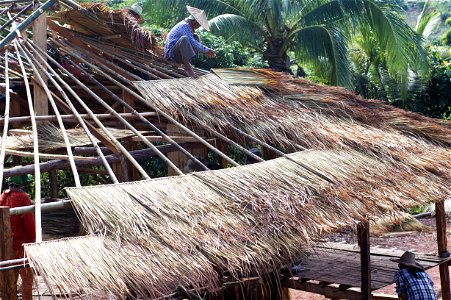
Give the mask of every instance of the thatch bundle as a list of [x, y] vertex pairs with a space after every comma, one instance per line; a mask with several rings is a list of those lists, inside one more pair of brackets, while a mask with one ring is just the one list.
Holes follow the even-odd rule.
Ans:
[[[267, 84], [261, 86], [270, 92], [264, 92], [257, 87], [241, 86], [230, 86], [215, 75], [207, 75], [195, 80], [189, 78], [181, 79], [140, 82], [134, 82], [137, 87], [150, 103], [180, 119], [202, 126], [218, 128], [228, 135], [235, 133], [233, 128], [237, 128], [268, 143], [279, 146], [290, 152], [298, 148], [312, 149], [351, 149], [377, 156], [384, 160], [394, 159], [417, 169], [424, 169], [450, 180], [451, 157], [449, 148], [451, 137], [451, 129], [448, 123], [431, 120], [412, 113], [408, 113], [384, 104], [377, 100], [366, 101], [341, 88], [326, 88], [301, 79], [296, 79], [277, 73], [268, 73]], [[280, 94], [274, 94], [276, 88]], [[376, 107], [376, 101], [380, 108]]]
[[40, 275], [44, 277], [49, 288], [57, 287], [59, 291], [51, 290], [52, 295], [58, 292], [65, 294], [73, 294], [81, 291], [88, 294], [94, 290], [102, 289], [117, 296], [122, 300], [122, 295], [127, 294], [131, 291], [137, 292], [142, 295], [149, 295], [154, 299], [170, 293], [177, 284], [199, 286], [217, 286], [217, 273], [212, 269], [207, 269], [208, 261], [203, 257], [198, 257], [189, 253], [183, 254], [166, 247], [151, 250], [136, 243], [130, 243], [124, 240], [120, 241], [106, 237], [92, 236], [85, 237], [71, 238], [34, 244], [24, 245], [33, 269], [38, 270]]
[[[64, 149], [66, 146], [61, 129], [49, 123], [47, 124], [40, 124], [38, 127], [39, 149], [42, 151], [54, 151], [60, 149]], [[20, 135], [12, 135], [7, 139], [6, 148], [12, 150], [22, 150], [33, 149], [33, 139], [31, 131], [27, 133], [22, 131]], [[90, 145], [91, 142], [85, 131], [81, 128], [68, 128], [70, 129], [65, 129], [71, 146], [81, 146]], [[135, 135], [130, 130], [113, 128], [107, 128], [112, 135], [118, 139], [119, 139]]]
[[[402, 165], [392, 162], [383, 162], [352, 151], [305, 151], [292, 154], [287, 158], [280, 158], [256, 164], [213, 171], [195, 173], [188, 175], [122, 184], [66, 189], [85, 226], [104, 233], [120, 246], [108, 243], [107, 248], [116, 249], [117, 254], [92, 250], [87, 253], [68, 242], [63, 241], [57, 244], [61, 260], [49, 262], [41, 250], [51, 246], [26, 246], [37, 272], [51, 274], [51, 284], [58, 284], [66, 291], [75, 287], [86, 289], [98, 287], [115, 292], [134, 282], [134, 289], [155, 295], [174, 289], [177, 283], [196, 283], [212, 288], [216, 287], [219, 282], [214, 270], [228, 270], [236, 276], [254, 275], [289, 262], [306, 250], [314, 239], [329, 231], [351, 224], [368, 216], [379, 216], [397, 209], [443, 198], [449, 194], [449, 189], [441, 178], [430, 178], [429, 174], [422, 176]], [[96, 269], [84, 268], [69, 277], [59, 271], [84, 261], [84, 254], [93, 260], [101, 260]], [[143, 260], [153, 268], [140, 267]], [[114, 278], [109, 272], [123, 272]], [[98, 279], [90, 283], [89, 278], [94, 276]]]
[[126, 10], [111, 10], [101, 3], [83, 3], [81, 6], [93, 14], [91, 16], [82, 10], [73, 9], [57, 13], [54, 18], [71, 26], [71, 29], [87, 35], [99, 38], [120, 34], [121, 38], [116, 38], [109, 40], [113, 43], [124, 47], [151, 50], [156, 53], [161, 53], [161, 48], [156, 39], [150, 31], [144, 29], [137, 24], [135, 20], [129, 17]]

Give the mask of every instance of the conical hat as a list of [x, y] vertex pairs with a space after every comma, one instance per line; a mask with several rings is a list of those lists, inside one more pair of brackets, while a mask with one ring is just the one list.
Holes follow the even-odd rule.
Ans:
[[208, 31], [209, 31], [209, 26], [206, 14], [205, 14], [204, 10], [199, 9], [194, 7], [188, 6], [186, 6], [186, 7], [188, 11], [195, 19], [199, 24], [201, 26]]

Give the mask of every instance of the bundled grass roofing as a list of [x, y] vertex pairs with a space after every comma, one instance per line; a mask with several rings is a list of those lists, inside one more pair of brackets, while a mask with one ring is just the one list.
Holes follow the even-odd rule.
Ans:
[[[40, 274], [48, 274], [47, 280], [63, 289], [78, 287], [85, 289], [102, 287], [115, 293], [127, 286], [132, 286], [146, 295], [161, 296], [170, 292], [180, 283], [213, 288], [218, 287], [219, 277], [215, 270], [228, 270], [236, 276], [254, 275], [289, 262], [303, 253], [314, 239], [325, 233], [347, 224], [353, 224], [367, 215], [381, 215], [406, 206], [446, 197], [449, 193], [445, 181], [392, 162], [383, 162], [353, 151], [312, 151], [297, 152], [288, 156], [256, 164], [220, 170], [195, 173], [188, 175], [113, 185], [66, 189], [87, 228], [93, 228], [105, 234], [87, 260], [82, 259], [90, 240], [80, 239], [26, 246], [26, 250]], [[70, 262], [75, 260], [84, 265], [69, 277], [59, 261]], [[46, 259], [43, 255], [55, 247], [61, 259]], [[89, 281], [94, 274], [106, 274]], [[124, 243], [124, 247], [116, 245], [110, 241]], [[90, 269], [89, 264], [95, 265], [96, 270]], [[134, 255], [124, 255], [129, 250]]]
[[[132, 19], [128, 16], [127, 11], [122, 9], [118, 10], [111, 10], [100, 3], [83, 3], [82, 7], [86, 10], [80, 9], [65, 10], [55, 15], [54, 19], [67, 24], [71, 26], [71, 29], [96, 38], [101, 38], [112, 37], [108, 40], [114, 45], [125, 47], [133, 47], [139, 49], [146, 49], [154, 51], [156, 53], [162, 53], [161, 49], [156, 39], [151, 32], [143, 29]], [[90, 13], [85, 12], [87, 9]]]
[[[127, 154], [117, 139], [133, 133], [143, 144], [156, 151], [134, 126], [144, 127], [165, 140], [170, 141], [158, 126], [163, 122], [186, 125], [210, 138], [224, 139], [223, 135], [242, 145], [253, 142], [279, 158], [251, 165], [166, 178], [92, 187], [67, 188], [67, 192], [82, 222], [92, 235], [78, 238], [26, 245], [32, 266], [49, 284], [66, 293], [76, 290], [104, 289], [118, 295], [131, 289], [155, 299], [172, 292], [178, 284], [215, 289], [220, 285], [220, 274], [226, 270], [238, 277], [263, 273], [291, 261], [306, 251], [315, 239], [326, 233], [357, 222], [368, 216], [380, 216], [418, 204], [442, 200], [450, 195], [451, 139], [451, 122], [434, 120], [400, 110], [376, 100], [365, 100], [342, 88], [328, 87], [265, 70], [219, 70], [197, 79], [186, 78], [181, 68], [163, 60], [152, 37], [130, 25], [121, 11], [112, 12], [97, 4], [61, 12], [57, 19], [71, 26], [70, 30], [50, 20], [48, 42], [54, 53], [46, 57], [33, 56], [22, 69], [16, 63], [7, 68], [15, 53], [7, 53], [2, 61], [15, 80], [25, 80], [33, 74], [35, 65], [45, 65], [50, 91], [66, 114], [87, 113], [93, 118], [98, 113], [151, 112], [156, 117], [129, 123], [115, 115], [115, 129], [107, 128], [97, 118], [90, 128], [98, 134], [88, 139], [101, 157], [102, 151], [97, 144], [110, 142], [118, 153]], [[88, 141], [75, 126], [61, 130], [68, 134], [68, 142], [62, 143], [52, 128], [41, 127], [37, 150], [49, 151], [66, 146], [68, 153], [72, 146], [83, 145]], [[31, 40], [15, 40], [23, 57], [28, 53], [39, 54]], [[63, 63], [76, 68], [83, 64], [81, 81], [73, 77]], [[133, 106], [127, 107], [123, 102], [124, 94], [133, 95]], [[32, 95], [23, 91], [10, 94], [16, 100]], [[25, 137], [19, 149], [29, 142]], [[168, 145], [181, 147], [172, 140]], [[127, 158], [137, 168], [137, 161]], [[111, 40], [99, 39], [108, 34]], [[143, 51], [149, 44], [152, 51]]]
[[[216, 289], [220, 284], [220, 274], [227, 269], [236, 277], [260, 274], [291, 261], [308, 250], [312, 242], [323, 234], [357, 222], [368, 216], [380, 216], [415, 205], [441, 200], [449, 196], [451, 158], [448, 137], [450, 133], [449, 123], [432, 120], [388, 106], [377, 100], [366, 101], [342, 89], [321, 86], [275, 73], [259, 70], [260, 81], [249, 86], [232, 86], [213, 74], [196, 79], [161, 80], [134, 83], [151, 104], [188, 124], [218, 129], [224, 134], [235, 137], [244, 132], [292, 153], [276, 159], [251, 165], [152, 180], [93, 187], [71, 188], [67, 191], [85, 227], [101, 234], [97, 236], [25, 246], [33, 267], [52, 284], [67, 292], [80, 287], [87, 291], [100, 287], [115, 294], [126, 293], [129, 288], [154, 298], [170, 293], [179, 284]], [[84, 266], [68, 278], [65, 268], [80, 262]], [[44, 258], [55, 246], [59, 249], [60, 260]], [[96, 250], [88, 254], [86, 248], [91, 242], [95, 238]], [[90, 260], [80, 259], [87, 254]]]

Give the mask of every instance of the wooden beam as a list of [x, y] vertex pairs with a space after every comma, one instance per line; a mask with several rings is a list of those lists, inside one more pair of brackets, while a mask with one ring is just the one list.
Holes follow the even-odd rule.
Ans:
[[371, 299], [371, 270], [370, 249], [369, 220], [365, 220], [357, 224], [358, 243], [360, 247], [361, 267], [361, 287], [362, 299], [366, 300]]
[[58, 198], [58, 193], [57, 174], [57, 170], [55, 169], [49, 171], [50, 190], [50, 194], [51, 198]]
[[[46, 172], [53, 169], [64, 169], [69, 168], [69, 161], [65, 160], [51, 160], [53, 161], [44, 162], [39, 165], [41, 172]], [[34, 171], [34, 165], [28, 165], [24, 166], [16, 166], [8, 169], [4, 169], [4, 177], [10, 177], [16, 175], [32, 174]], [[130, 155], [137, 159], [137, 160], [146, 158], [156, 156], [156, 153], [153, 149], [147, 148], [145, 149], [137, 150], [130, 152]], [[96, 157], [89, 159], [76, 161], [77, 167], [82, 166], [88, 166], [103, 165], [101, 158]], [[162, 145], [157, 147], [160, 152], [165, 154], [177, 150], [176, 146], [172, 145]], [[120, 162], [120, 155], [116, 154], [104, 156], [109, 163]], [[198, 147], [198, 145], [193, 143], [189, 143], [182, 146], [188, 150]]]
[[312, 293], [324, 295], [325, 297], [333, 299], [340, 299], [361, 300], [362, 296], [359, 291], [351, 290], [341, 290], [336, 287], [332, 286], [325, 286], [321, 287], [319, 284], [312, 282], [301, 282], [297, 280], [293, 279], [283, 279], [282, 282], [282, 286], [293, 289], [300, 290]]
[[[0, 261], [10, 260], [14, 258], [13, 245], [12, 238], [11, 225], [9, 211], [9, 206], [0, 206]], [[0, 283], [1, 290], [1, 294], [0, 292], [1, 299], [6, 299], [17, 300], [17, 284], [16, 280], [15, 271], [11, 269], [11, 271], [0, 272], [0, 277], [2, 285]]]
[[[21, 117], [9, 117], [9, 124], [15, 123], [28, 122], [32, 119], [28, 116]], [[54, 115], [41, 115], [34, 118], [38, 121], [56, 121], [57, 117]], [[67, 114], [65, 115], [61, 115], [61, 118], [67, 122], [72, 121], [78, 121], [75, 115], [71, 114]], [[134, 114], [130, 113], [120, 113], [121, 116], [126, 119], [138, 119], [139, 117]], [[97, 119], [111, 119], [116, 117], [114, 115], [108, 114], [96, 114]], [[139, 114], [145, 117], [156, 116], [157, 114], [153, 112], [145, 112]], [[80, 114], [81, 117], [85, 119], [90, 119], [91, 117], [87, 114]], [[0, 124], [3, 124], [5, 118], [0, 118]], [[20, 115], [18, 113], [14, 115]]]
[[[47, 52], [47, 26], [46, 21], [47, 17], [45, 13], [39, 16], [33, 23], [32, 29], [33, 31], [33, 44], [40, 49]], [[35, 115], [48, 115], [48, 98], [46, 93], [44, 89], [39, 85], [34, 84], [33, 88], [34, 104]], [[44, 72], [38, 71], [45, 84], [47, 84], [47, 78]], [[42, 65], [36, 57], [34, 60], [34, 63]], [[41, 8], [36, 7], [37, 10]]]
[[[436, 209], [436, 223], [437, 233], [438, 251], [438, 255], [443, 258], [451, 256], [447, 248], [447, 241], [446, 220], [445, 201], [443, 200], [435, 203]], [[442, 293], [442, 300], [451, 300], [451, 294], [449, 268], [449, 264], [440, 264], [439, 268], [440, 274], [441, 285]]]

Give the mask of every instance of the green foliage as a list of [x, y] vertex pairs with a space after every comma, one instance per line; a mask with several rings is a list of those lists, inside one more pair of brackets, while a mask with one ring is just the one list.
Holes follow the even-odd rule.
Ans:
[[208, 70], [212, 68], [228, 68], [240, 66], [252, 66], [263, 67], [263, 65], [253, 56], [248, 48], [242, 46], [239, 42], [235, 41], [228, 42], [222, 37], [215, 36], [205, 31], [199, 31], [199, 36], [202, 43], [207, 46], [215, 50], [217, 56], [213, 59], [208, 59], [205, 55], [199, 54], [193, 61], [193, 63], [196, 67]]
[[451, 46], [451, 29], [449, 30], [442, 35], [441, 40], [442, 45], [447, 46]]
[[451, 117], [451, 57], [441, 58], [436, 51], [432, 56], [432, 61], [433, 65], [430, 85], [429, 86], [429, 102], [425, 108], [425, 114], [434, 117], [440, 117], [450, 119]]
[[451, 27], [451, 17], [448, 17], [445, 22], [445, 25], [449, 27]]
[[153, 178], [164, 177], [168, 175], [168, 167], [166, 163], [160, 158], [155, 156], [148, 159], [146, 159], [139, 161], [140, 164], [150, 177]]
[[[302, 1], [241, 0], [145, 0], [144, 5], [145, 17], [161, 26], [171, 26], [188, 15], [185, 8], [187, 4], [205, 9], [210, 18], [210, 27], [213, 34], [223, 36], [227, 41], [234, 40], [259, 52], [273, 70], [291, 72], [291, 62], [295, 61], [312, 70], [317, 78], [327, 78], [328, 83], [346, 86], [351, 86], [351, 75], [347, 53], [347, 44], [354, 33], [362, 31], [369, 32], [374, 39], [387, 61], [387, 68], [395, 75], [399, 69], [404, 69], [415, 61], [419, 64], [427, 60], [420, 42], [420, 36], [416, 34], [408, 27], [399, 13], [400, 9], [395, 0], [385, 0], [381, 1], [371, 0], [340, 1], [332, 0]], [[230, 64], [230, 57], [222, 57], [223, 63]]]
[[429, 206], [429, 204], [423, 204], [425, 205], [420, 205], [412, 207], [407, 210], [407, 213], [414, 215], [422, 213], [426, 211], [426, 210]]

